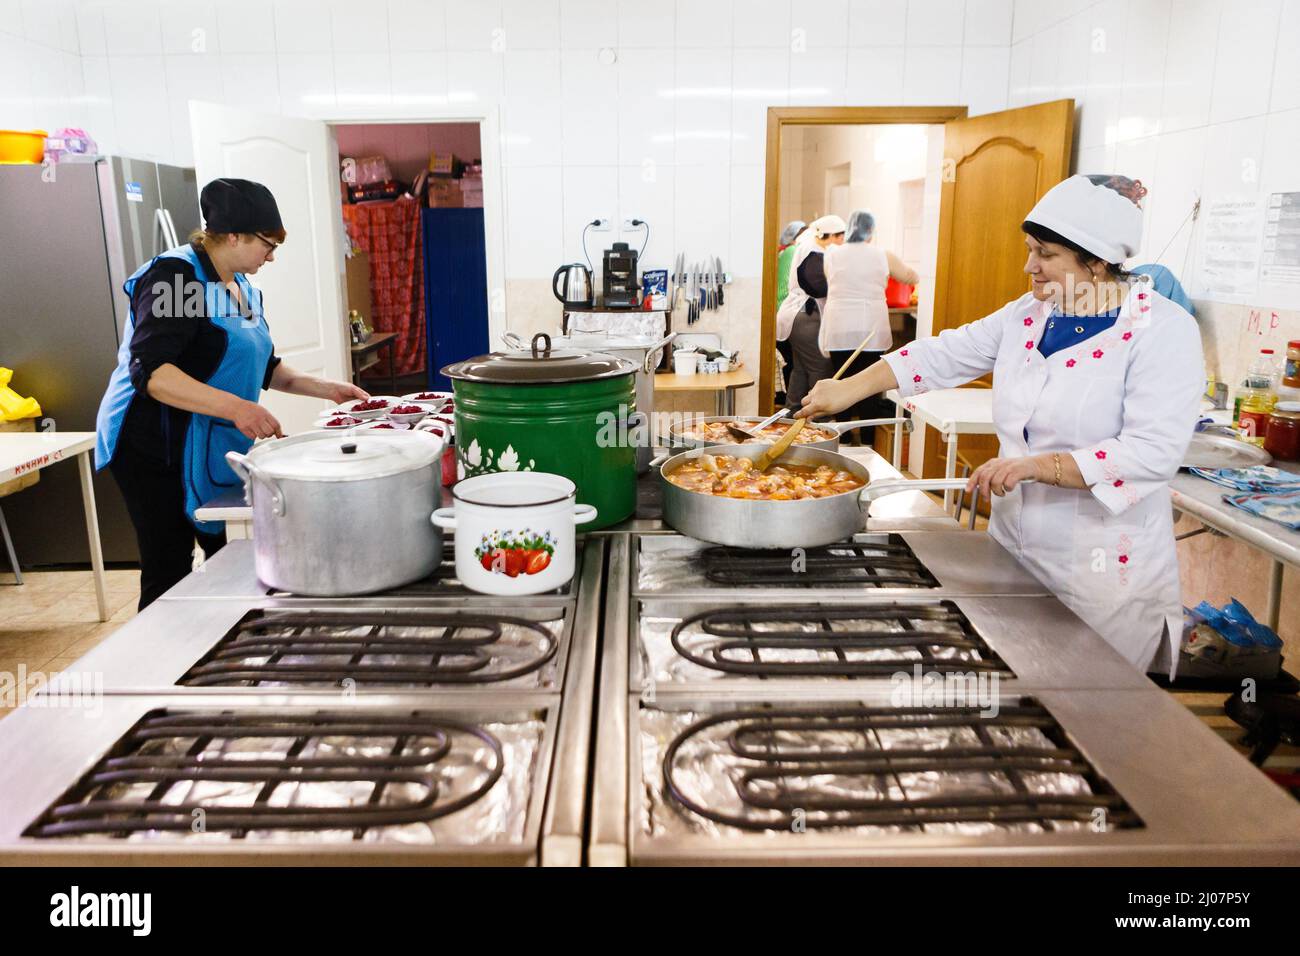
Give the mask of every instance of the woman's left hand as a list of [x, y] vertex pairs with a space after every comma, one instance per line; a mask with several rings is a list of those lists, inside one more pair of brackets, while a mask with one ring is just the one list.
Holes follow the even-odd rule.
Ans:
[[371, 395], [357, 386], [349, 383], [325, 381], [326, 390], [323, 397], [337, 404], [356, 399], [368, 399]]
[[1012, 490], [1022, 481], [1028, 479], [1039, 480], [1038, 467], [1034, 458], [993, 458], [980, 465], [970, 476], [965, 491], [969, 493], [972, 489], [978, 487], [980, 495], [987, 500], [990, 495], [1001, 496]]

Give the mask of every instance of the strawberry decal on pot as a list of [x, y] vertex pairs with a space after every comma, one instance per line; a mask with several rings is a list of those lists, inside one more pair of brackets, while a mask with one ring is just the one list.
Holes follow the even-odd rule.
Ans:
[[475, 557], [485, 571], [503, 574], [511, 578], [539, 573], [549, 566], [555, 551], [555, 540], [549, 531], [540, 535], [526, 528], [516, 533], [511, 528], [501, 532], [494, 530], [489, 534], [484, 534], [474, 552]]

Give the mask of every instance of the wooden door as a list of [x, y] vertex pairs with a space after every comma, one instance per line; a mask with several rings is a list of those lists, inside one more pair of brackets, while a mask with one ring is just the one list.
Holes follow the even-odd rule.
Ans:
[[[266, 316], [277, 353], [291, 368], [342, 382], [350, 379], [350, 356], [345, 317], [340, 185], [337, 144], [332, 129], [321, 121], [252, 112], [208, 103], [190, 102], [195, 163], [199, 186], [222, 176], [250, 179], [265, 184], [276, 197], [288, 237], [270, 264], [248, 279], [265, 294]], [[322, 400], [267, 391], [260, 400], [278, 419], [287, 434], [308, 430], [325, 405]]]

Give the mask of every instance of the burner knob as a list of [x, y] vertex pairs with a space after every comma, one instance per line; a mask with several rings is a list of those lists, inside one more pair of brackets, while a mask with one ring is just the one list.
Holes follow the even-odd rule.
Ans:
[[341, 450], [343, 454], [348, 455], [355, 454], [357, 450], [357, 444], [349, 442], [342, 445]]

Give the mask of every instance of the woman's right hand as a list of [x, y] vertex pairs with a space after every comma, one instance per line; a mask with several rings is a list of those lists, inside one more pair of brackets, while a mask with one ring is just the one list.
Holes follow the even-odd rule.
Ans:
[[837, 413], [847, 408], [863, 397], [858, 394], [859, 389], [853, 385], [851, 381], [824, 379], [817, 382], [813, 388], [802, 400], [802, 408], [796, 412], [796, 418], [810, 418]]
[[273, 437], [279, 438], [283, 437], [280, 423], [270, 412], [255, 402], [241, 399], [230, 417], [234, 425], [245, 436], [254, 440]]

